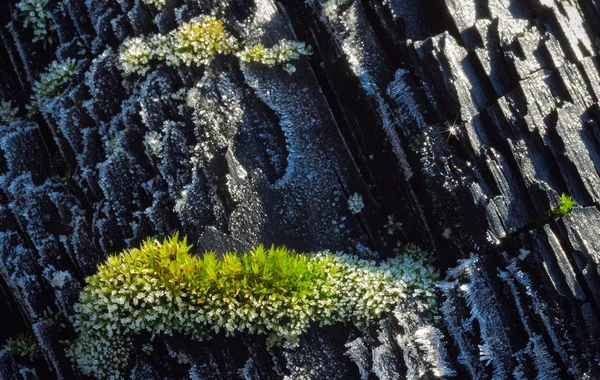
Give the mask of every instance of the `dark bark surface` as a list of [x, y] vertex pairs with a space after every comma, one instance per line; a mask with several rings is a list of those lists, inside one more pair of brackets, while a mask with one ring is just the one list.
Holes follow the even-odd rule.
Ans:
[[[262, 244], [284, 244], [298, 251], [339, 250], [370, 258], [391, 256], [397, 240], [434, 252], [443, 275], [439, 296], [443, 341], [426, 334], [432, 323], [405, 304], [370, 328], [340, 325], [311, 329], [295, 349], [268, 348], [262, 337], [240, 336], [195, 343], [177, 337], [165, 339], [150, 357], [138, 352], [131, 359], [132, 378], [275, 379], [424, 378], [450, 376], [478, 379], [600, 379], [600, 117], [599, 4], [594, 0], [408, 0], [204, 1], [168, 0], [163, 12], [138, 0], [77, 0], [49, 1], [59, 42], [45, 48], [24, 25], [13, 0], [0, 4], [0, 98], [19, 106], [23, 121], [0, 127], [0, 342], [27, 330], [35, 336], [44, 357], [33, 362], [0, 350], [0, 379], [82, 378], [66, 355], [62, 341], [73, 338], [74, 306], [85, 279], [107, 255], [135, 245], [147, 237], [162, 237], [179, 230], [198, 250], [241, 251]], [[206, 67], [177, 69], [158, 64], [144, 77], [123, 78], [115, 52], [126, 37], [173, 30], [179, 21], [218, 9], [230, 27], [248, 41], [272, 45], [283, 37], [310, 43], [314, 55], [296, 62], [295, 74], [221, 57]], [[40, 117], [34, 122], [23, 117], [33, 84], [52, 60], [79, 58], [79, 77], [58, 95], [40, 102]], [[564, 218], [539, 227], [538, 217], [559, 203], [562, 192], [572, 195], [579, 205]], [[348, 209], [347, 198], [356, 192], [364, 198], [364, 211], [353, 216]], [[403, 225], [397, 239], [386, 232], [388, 214]], [[69, 272], [61, 287], [52, 282], [54, 273]], [[447, 363], [433, 351], [443, 345], [450, 354]], [[192, 362], [180, 365], [174, 356], [184, 351]], [[149, 145], [148, 136], [159, 136], [159, 151]], [[188, 93], [183, 101], [172, 95], [183, 88]]]

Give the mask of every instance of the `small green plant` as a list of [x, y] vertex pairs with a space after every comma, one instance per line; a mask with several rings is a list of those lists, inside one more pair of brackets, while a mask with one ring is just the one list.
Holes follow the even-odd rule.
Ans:
[[38, 346], [36, 341], [32, 335], [27, 333], [19, 334], [16, 338], [9, 338], [6, 342], [6, 347], [14, 354], [23, 357], [27, 357], [31, 361], [41, 357], [41, 353]]
[[[294, 344], [312, 321], [321, 325], [337, 322], [364, 322], [375, 318], [408, 295], [432, 296], [433, 283], [427, 283], [425, 275], [437, 273], [433, 268], [414, 267], [421, 264], [411, 258], [417, 249], [412, 247], [406, 255], [390, 259], [380, 264], [348, 255], [323, 252], [313, 255], [296, 254], [284, 248], [265, 248], [261, 246], [243, 255], [226, 254], [221, 257], [207, 252], [202, 258], [191, 255], [185, 239], [181, 240], [176, 235], [161, 242], [148, 240], [138, 249], [132, 249], [110, 258], [100, 267], [97, 274], [89, 277], [75, 309], [77, 318], [75, 325], [78, 337], [69, 351], [83, 372], [100, 378], [123, 377], [134, 337], [145, 331], [153, 336], [183, 334], [195, 340], [207, 339], [222, 331], [227, 335], [243, 332], [267, 335], [269, 344]], [[432, 303], [426, 301], [423, 307], [427, 310]]]
[[150, 63], [154, 61], [164, 61], [169, 65], [175, 67], [209, 64], [217, 54], [236, 55], [241, 61], [259, 62], [268, 66], [281, 65], [289, 72], [295, 71], [289, 61], [311, 53], [310, 48], [299, 42], [283, 40], [271, 48], [267, 48], [262, 45], [253, 46], [240, 51], [240, 41], [226, 30], [223, 22], [213, 16], [202, 15], [180, 25], [180, 26], [166, 35], [157, 34], [146, 38], [135, 37], [124, 42], [120, 49], [119, 56], [122, 70], [126, 76], [133, 74], [144, 75], [150, 68]]
[[152, 5], [158, 9], [158, 10], [162, 10], [165, 6], [166, 4], [166, 0], [142, 0], [142, 2], [148, 5]]
[[402, 223], [398, 222], [394, 222], [393, 216], [392, 215], [388, 215], [388, 223], [384, 225], [384, 228], [386, 228], [389, 235], [393, 235], [396, 231], [400, 231], [402, 227]]
[[34, 83], [33, 94], [30, 99], [30, 103], [26, 105], [28, 119], [35, 121], [39, 116], [40, 110], [40, 101], [58, 95], [65, 85], [71, 81], [78, 74], [76, 59], [67, 59], [60, 61], [53, 61], [48, 67], [45, 72], [40, 75], [40, 79]]
[[0, 101], [0, 123], [11, 124], [19, 120], [18, 113], [19, 112], [18, 108], [13, 108], [11, 101]]
[[295, 72], [295, 67], [287, 62], [300, 58], [303, 55], [308, 55], [312, 54], [312, 49], [301, 42], [286, 40], [281, 40], [270, 48], [268, 48], [261, 44], [259, 44], [246, 48], [238, 53], [240, 60], [248, 62], [258, 62], [270, 67], [277, 65], [283, 65], [283, 68], [290, 74]]
[[23, 0], [17, 3], [17, 7], [21, 12], [21, 13], [24, 18], [24, 27], [30, 26], [34, 32], [34, 37], [33, 42], [44, 41], [45, 47], [47, 43], [52, 44], [55, 40], [55, 34], [56, 26], [52, 20], [50, 12], [46, 8], [49, 0]]
[[543, 226], [543, 225], [556, 220], [564, 216], [570, 212], [576, 205], [575, 200], [570, 196], [564, 193], [561, 196], [561, 203], [557, 206], [548, 211], [538, 218], [536, 222], [536, 226]]
[[40, 99], [52, 97], [58, 94], [67, 83], [72, 80], [77, 73], [77, 61], [74, 59], [68, 59], [61, 61], [53, 61], [48, 67], [45, 72], [40, 75], [40, 79], [34, 83], [34, 94], [35, 100], [39, 101]]

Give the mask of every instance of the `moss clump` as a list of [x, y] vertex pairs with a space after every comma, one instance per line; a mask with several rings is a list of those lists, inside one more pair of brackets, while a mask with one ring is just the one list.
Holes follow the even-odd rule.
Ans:
[[206, 253], [202, 258], [191, 255], [186, 241], [175, 236], [162, 242], [148, 240], [138, 249], [132, 249], [110, 258], [100, 267], [97, 274], [87, 278], [87, 283], [76, 306], [77, 320], [75, 325], [79, 336], [71, 348], [71, 353], [84, 373], [102, 378], [123, 376], [132, 345], [132, 338], [145, 330], [153, 336], [177, 333], [187, 335], [196, 340], [207, 339], [222, 331], [228, 335], [240, 332], [267, 334], [270, 343], [296, 344], [299, 335], [313, 322], [321, 324], [367, 321], [378, 317], [406, 295], [414, 293], [415, 279], [423, 272], [434, 273], [432, 268], [408, 268], [401, 257], [379, 264], [347, 255], [324, 252], [313, 255], [294, 254], [285, 248], [265, 248], [261, 246], [242, 255], [226, 254], [219, 258], [213, 253]]
[[557, 206], [548, 211], [538, 218], [536, 225], [539, 226], [543, 226], [543, 225], [556, 220], [564, 216], [570, 212], [576, 205], [575, 200], [570, 196], [564, 193], [561, 196], [561, 203]]
[[34, 37], [33, 42], [40, 41], [44, 41], [44, 45], [55, 42], [55, 34], [56, 26], [52, 20], [50, 12], [46, 8], [49, 0], [23, 0], [16, 4], [24, 19], [24, 27], [30, 26], [34, 32]]
[[6, 342], [5, 348], [6, 347], [15, 355], [28, 358], [31, 361], [41, 357], [41, 353], [37, 344], [37, 343], [32, 335], [27, 333], [23, 333], [15, 338], [9, 338]]
[[19, 121], [18, 112], [19, 112], [18, 108], [13, 108], [11, 101], [0, 101], [0, 124], [11, 124], [15, 122]]
[[271, 48], [267, 48], [262, 45], [257, 45], [249, 47], [240, 51], [240, 41], [227, 31], [222, 21], [212, 16], [202, 15], [182, 24], [176, 29], [165, 35], [158, 34], [145, 38], [135, 37], [124, 42], [119, 51], [119, 57], [122, 69], [125, 75], [137, 74], [144, 75], [150, 68], [150, 63], [154, 61], [163, 61], [172, 67], [199, 65], [205, 65], [211, 62], [217, 54], [237, 55], [242, 61], [259, 62], [268, 66], [281, 65], [289, 72], [295, 71], [288, 61], [296, 59], [303, 55], [311, 54], [311, 49], [301, 42], [282, 40]]
[[48, 98], [56, 95], [60, 92], [64, 85], [68, 83], [77, 73], [77, 63], [75, 59], [67, 59], [62, 61], [53, 61], [49, 66], [46, 71], [40, 75], [40, 79], [34, 83], [34, 91], [35, 97], [38, 101], [42, 98]]
[[312, 54], [312, 49], [301, 42], [286, 40], [281, 40], [272, 47], [268, 48], [261, 44], [248, 47], [241, 51], [237, 54], [240, 60], [248, 62], [257, 62], [270, 67], [277, 65], [283, 65], [283, 68], [290, 73], [295, 72], [295, 67], [288, 63], [292, 60], [295, 60], [299, 58], [303, 55], [308, 55]]

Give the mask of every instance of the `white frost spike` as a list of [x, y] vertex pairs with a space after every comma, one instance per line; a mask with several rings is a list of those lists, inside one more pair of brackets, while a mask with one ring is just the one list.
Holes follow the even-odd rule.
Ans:
[[367, 380], [370, 372], [369, 367], [369, 352], [367, 347], [364, 342], [363, 338], [358, 338], [348, 343], [347, 342], [345, 346], [349, 349], [345, 353], [345, 355], [349, 356], [352, 360], [358, 367], [361, 378], [361, 380]]
[[[476, 320], [479, 325], [481, 338], [483, 343], [480, 347], [481, 360], [484, 360], [493, 367], [493, 375], [492, 379], [496, 380], [509, 378], [512, 371], [511, 357], [513, 353], [508, 343], [507, 328], [500, 316], [495, 295], [489, 284], [489, 280], [482, 269], [477, 255], [472, 255], [470, 259], [464, 260], [459, 260], [459, 265], [455, 268], [448, 270], [448, 281], [465, 277], [469, 282], [462, 290], [471, 314], [471, 321]], [[452, 283], [448, 282], [444, 293], [454, 298], [448, 286], [453, 284], [458, 285], [457, 281]], [[442, 310], [444, 317], [448, 319], [449, 312]], [[472, 362], [469, 369], [475, 369], [476, 365]], [[449, 328], [454, 331], [453, 336], [462, 332]]]
[[548, 351], [545, 343], [540, 335], [536, 334], [530, 340], [533, 346], [530, 354], [533, 358], [534, 364], [537, 371], [536, 380], [550, 380], [559, 378], [558, 374], [560, 371], [556, 367], [553, 359]]
[[418, 329], [415, 333], [415, 341], [419, 344], [421, 349], [425, 352], [426, 360], [431, 366], [433, 374], [438, 377], [453, 376], [456, 374], [454, 370], [449, 367], [448, 360], [448, 356], [442, 341], [443, 335], [440, 330], [431, 325], [427, 325]]
[[440, 330], [433, 326], [428, 318], [423, 317], [423, 314], [418, 312], [419, 308], [419, 301], [415, 298], [409, 299], [404, 302], [397, 304], [393, 312], [395, 318], [402, 329], [403, 333], [397, 335], [396, 340], [403, 353], [403, 358], [407, 368], [406, 379], [421, 379], [426, 377], [431, 374], [437, 377], [451, 377], [456, 375], [455, 371], [450, 368], [450, 364], [447, 360], [447, 353], [442, 341], [443, 336]]
[[408, 70], [400, 69], [396, 71], [394, 79], [388, 87], [387, 92], [390, 96], [399, 106], [400, 110], [399, 114], [403, 115], [406, 114], [410, 115], [421, 129], [425, 129], [427, 125], [422, 115], [417, 102], [410, 87], [405, 81], [404, 76], [408, 75]]

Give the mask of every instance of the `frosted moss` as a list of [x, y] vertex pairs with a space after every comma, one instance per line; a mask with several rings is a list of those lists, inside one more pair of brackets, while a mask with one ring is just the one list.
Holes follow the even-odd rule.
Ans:
[[148, 240], [140, 247], [109, 258], [96, 275], [87, 278], [87, 284], [76, 307], [77, 320], [75, 326], [79, 336], [71, 348], [71, 353], [84, 373], [101, 378], [123, 378], [134, 338], [146, 330], [153, 337], [160, 335], [184, 334], [196, 340], [207, 339], [222, 331], [227, 335], [243, 332], [267, 335], [269, 343], [293, 345], [311, 323], [356, 322], [374, 320], [422, 284], [420, 274], [424, 269], [408, 267], [416, 262], [399, 257], [391, 259], [379, 264], [348, 255], [323, 252], [313, 255], [296, 254], [284, 248], [265, 248], [261, 246], [242, 255], [226, 254], [221, 258], [212, 253], [206, 253], [202, 258], [189, 254], [190, 246], [176, 236], [161, 242]]
[[40, 79], [34, 83], [34, 93], [35, 99], [39, 101], [40, 99], [52, 97], [58, 94], [69, 81], [72, 80], [77, 73], [77, 61], [74, 59], [68, 59], [60, 61], [53, 61], [49, 66], [45, 72], [41, 74]]
[[21, 11], [24, 21], [23, 23], [24, 27], [31, 27], [34, 32], [34, 37], [33, 42], [44, 41], [44, 44], [53, 43], [55, 40], [54, 33], [55, 35], [56, 26], [52, 20], [50, 12], [45, 8], [48, 4], [48, 0], [23, 0], [17, 3], [17, 8]]
[[0, 101], [0, 124], [11, 124], [19, 120], [18, 113], [19, 112], [18, 108], [12, 106], [12, 102], [8, 101]]
[[273, 48], [267, 48], [260, 44], [240, 50], [240, 41], [226, 30], [222, 21], [212, 16], [202, 15], [182, 24], [176, 29], [165, 35], [156, 34], [146, 38], [134, 37], [124, 42], [120, 49], [119, 56], [122, 70], [126, 76], [133, 74], [144, 75], [150, 68], [150, 64], [154, 61], [164, 61], [171, 67], [188, 66], [196, 66], [209, 64], [218, 54], [227, 55], [236, 55], [240, 60], [250, 62], [258, 62], [268, 66], [281, 65], [289, 72], [295, 71], [288, 62], [304, 55], [312, 54], [310, 48], [303, 43], [286, 40], [279, 41]]
[[5, 347], [6, 347], [15, 355], [28, 358], [31, 361], [41, 357], [41, 353], [36, 341], [32, 335], [28, 333], [23, 333], [14, 338], [7, 339]]
[[312, 49], [304, 43], [302, 42], [286, 40], [281, 40], [272, 47], [268, 48], [261, 44], [258, 44], [244, 49], [237, 54], [240, 60], [248, 62], [257, 62], [270, 67], [277, 65], [283, 65], [284, 69], [290, 73], [295, 72], [295, 67], [288, 62], [295, 60], [304, 55], [308, 55], [312, 54]]
[[357, 214], [361, 212], [364, 207], [364, 201], [361, 195], [357, 193], [352, 194], [348, 199], [348, 208], [351, 212], [353, 214]]

